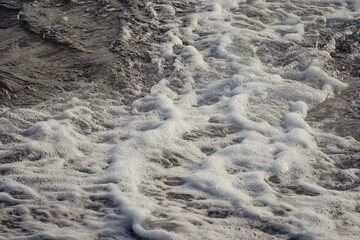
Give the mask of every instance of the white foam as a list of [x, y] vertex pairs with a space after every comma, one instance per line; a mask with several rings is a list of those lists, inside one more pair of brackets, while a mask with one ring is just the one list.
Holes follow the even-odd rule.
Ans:
[[[347, 85], [335, 78], [323, 68], [330, 56], [326, 49], [331, 50], [333, 46], [320, 50], [302, 45], [307, 38], [306, 26], [317, 21], [320, 16], [308, 14], [304, 17], [300, 13], [314, 7], [313, 3], [340, 3], [341, 7], [318, 8], [328, 17], [349, 13], [342, 1], [236, 1], [204, 0], [197, 3], [194, 11], [180, 18], [176, 14], [179, 9], [159, 2], [144, 1], [155, 25], [158, 19], [166, 20], [166, 42], [156, 47], [161, 51], [164, 77], [144, 96], [136, 100], [129, 106], [120, 106], [117, 101], [90, 95], [87, 101], [75, 98], [55, 104], [48, 102], [33, 109], [2, 110], [0, 133], [9, 133], [20, 142], [1, 144], [1, 156], [8, 159], [19, 158], [19, 162], [5, 163], [0, 170], [8, 177], [0, 182], [0, 202], [10, 203], [0, 214], [5, 214], [16, 202], [22, 209], [21, 214], [27, 219], [26, 224], [42, 231], [24, 239], [64, 237], [78, 239], [90, 239], [98, 237], [121, 239], [131, 238], [130, 230], [140, 237], [150, 239], [233, 239], [270, 238], [269, 232], [274, 231], [274, 238], [293, 238], [339, 239], [345, 236], [355, 240], [359, 233], [359, 221], [354, 210], [360, 197], [356, 188], [350, 191], [339, 191], [328, 186], [337, 182], [334, 176], [341, 176], [344, 182], [354, 181], [360, 173], [355, 169], [339, 170], [332, 159], [319, 148], [316, 139], [325, 139], [329, 150], [336, 152], [340, 149], [353, 148], [357, 143], [354, 139], [337, 137], [312, 128], [305, 120], [308, 110], [345, 89]], [[50, 223], [39, 221], [34, 209], [39, 208]], [[124, 38], [130, 38], [132, 33], [124, 26]], [[52, 216], [53, 206], [59, 216]], [[343, 214], [334, 215], [339, 208]]]
[[198, 52], [196, 48], [192, 46], [187, 46], [182, 49], [180, 56], [183, 58], [186, 65], [186, 67], [196, 70], [205, 70], [207, 69], [207, 65], [205, 61], [203, 60], [202, 55]]

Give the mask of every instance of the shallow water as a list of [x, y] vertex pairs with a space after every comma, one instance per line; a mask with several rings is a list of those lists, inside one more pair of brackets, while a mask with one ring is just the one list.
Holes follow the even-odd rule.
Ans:
[[[41, 53], [36, 58], [47, 71], [37, 73], [43, 78], [57, 76], [48, 82], [30, 85], [38, 95], [18, 90], [6, 82], [0, 121], [1, 142], [0, 189], [0, 236], [4, 239], [357, 239], [360, 233], [359, 152], [358, 117], [358, 79], [360, 6], [357, 1], [278, 1], [205, 0], [201, 1], [145, 1], [126, 5], [116, 1], [83, 2], [75, 1], [58, 6], [39, 1], [23, 5], [19, 16], [24, 25], [9, 25], [6, 29], [25, 28], [39, 38], [18, 30], [20, 35], [36, 40], [26, 52], [8, 44], [10, 50], [31, 55], [61, 46], [59, 55], [49, 54], [51, 61]], [[37, 78], [26, 75], [25, 68], [29, 63], [24, 56], [1, 50], [11, 64], [2, 63], [4, 69], [16, 78], [15, 84], [23, 86], [20, 81], [34, 82]], [[69, 75], [68, 70], [90, 70], [89, 74]], [[61, 87], [70, 86], [67, 90], [49, 90], [56, 80]], [[128, 12], [128, 16], [112, 28], [113, 21]], [[86, 25], [88, 19], [100, 21], [97, 30], [94, 24]], [[70, 84], [60, 79], [65, 76], [74, 76]], [[95, 28], [94, 32], [80, 31], [78, 27]], [[65, 67], [67, 59], [79, 64]], [[27, 98], [35, 100], [30, 106], [24, 106]], [[344, 127], [349, 120], [355, 130]], [[51, 65], [55, 58], [61, 68]], [[345, 118], [340, 111], [351, 111]], [[72, 15], [81, 19], [71, 23]], [[53, 94], [42, 99], [38, 94]], [[12, 62], [10, 55], [19, 60]], [[15, 74], [15, 68], [22, 70]]]

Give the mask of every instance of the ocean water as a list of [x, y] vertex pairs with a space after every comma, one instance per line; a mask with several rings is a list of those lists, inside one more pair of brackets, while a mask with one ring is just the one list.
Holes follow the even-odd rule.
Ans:
[[[336, 63], [331, 54], [339, 50], [336, 39], [354, 34], [360, 25], [360, 5], [359, 1], [323, 0], [281, 0], [277, 1], [249, 0], [203, 0], [199, 1], [144, 1], [142, 5], [161, 34], [162, 41], [151, 44], [158, 54], [151, 54], [152, 62], [158, 64], [157, 81], [127, 105], [122, 99], [130, 98], [123, 91], [114, 97], [95, 90], [97, 82], [91, 82], [79, 89], [31, 106], [1, 107], [0, 132], [3, 136], [0, 146], [0, 239], [358, 239], [360, 234], [360, 197], [359, 142], [352, 136], [339, 136], [336, 132], [326, 131], [306, 121], [308, 112], [352, 87], [341, 71], [336, 70]], [[136, 37], [129, 24], [123, 27], [122, 42]], [[353, 50], [351, 57], [358, 59], [359, 53]], [[74, 47], [87, 48], [86, 43]], [[360, 46], [355, 41], [353, 48]]]

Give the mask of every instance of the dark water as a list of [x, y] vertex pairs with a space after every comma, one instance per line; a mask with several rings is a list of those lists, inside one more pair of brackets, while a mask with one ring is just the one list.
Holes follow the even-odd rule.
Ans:
[[[31, 105], [78, 90], [91, 83], [92, 91], [97, 91], [109, 97], [116, 95], [120, 92], [126, 93], [126, 101], [142, 92], [146, 92], [152, 84], [158, 80], [158, 71], [156, 63], [151, 63], [151, 58], [158, 54], [158, 50], [151, 44], [161, 42], [160, 29], [151, 26], [149, 14], [146, 10], [142, 1], [65, 1], [1, 1], [1, 66], [0, 73], [2, 90], [1, 95], [1, 102], [3, 106], [16, 106]], [[125, 39], [123, 31], [128, 28], [135, 34], [130, 39]]]

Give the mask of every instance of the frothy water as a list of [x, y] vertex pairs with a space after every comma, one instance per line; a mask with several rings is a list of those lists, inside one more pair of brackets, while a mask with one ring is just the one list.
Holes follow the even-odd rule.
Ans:
[[[315, 29], [330, 29], [329, 22], [360, 21], [360, 7], [357, 1], [269, 1], [205, 0], [193, 2], [193, 11], [181, 12], [179, 7], [183, 2], [146, 1], [146, 7], [158, 28], [164, 32], [165, 43], [158, 44], [161, 80], [152, 87], [149, 93], [127, 105], [99, 94], [83, 92], [69, 93], [66, 98], [56, 98], [29, 108], [1, 109], [0, 131], [3, 136], [1, 144], [0, 192], [1, 238], [6, 239], [271, 239], [357, 239], [360, 233], [359, 176], [359, 144], [353, 137], [341, 137], [312, 127], [304, 120], [310, 110], [349, 87], [338, 72], [331, 71], [331, 53], [335, 47], [334, 38], [323, 44]], [[130, 40], [132, 32], [125, 29], [124, 33]]]

